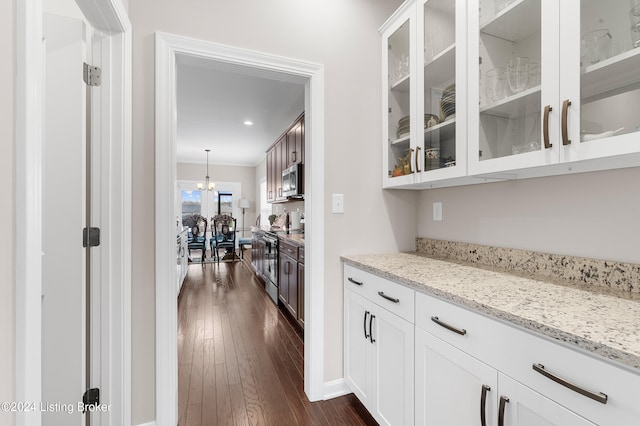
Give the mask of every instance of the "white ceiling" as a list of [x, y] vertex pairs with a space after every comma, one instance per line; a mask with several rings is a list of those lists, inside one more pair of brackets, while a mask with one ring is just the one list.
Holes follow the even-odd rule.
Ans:
[[[265, 151], [304, 109], [304, 79], [280, 73], [235, 65], [187, 55], [178, 55], [177, 60], [177, 161], [181, 163], [206, 163], [205, 149], [211, 149], [208, 163], [215, 165], [256, 166], [264, 157]], [[243, 124], [246, 119], [255, 123], [251, 127]]]

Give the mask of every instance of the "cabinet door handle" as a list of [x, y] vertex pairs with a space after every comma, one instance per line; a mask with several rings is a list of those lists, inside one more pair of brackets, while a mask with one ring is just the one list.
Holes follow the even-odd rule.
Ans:
[[350, 277], [348, 277], [348, 281], [359, 286], [363, 286], [363, 282], [356, 281], [356, 280]]
[[375, 317], [376, 316], [372, 314], [370, 315], [369, 326], [369, 335], [370, 341], [372, 344], [376, 342], [377, 341], [373, 338], [372, 325], [373, 320]]
[[419, 160], [420, 156], [419, 154], [421, 147], [419, 146], [416, 148], [415, 163], [416, 172], [421, 172], [420, 168], [419, 167]]
[[553, 146], [552, 145], [549, 141], [549, 115], [552, 110], [552, 106], [548, 105], [544, 107], [543, 126], [543, 131], [544, 145], [545, 149], [551, 148]]
[[431, 316], [431, 320], [442, 327], [461, 335], [466, 335], [466, 330], [464, 329], [457, 328], [446, 323], [442, 321], [436, 316]]
[[486, 404], [487, 392], [491, 390], [490, 386], [482, 384], [482, 389], [480, 406], [480, 410], [481, 426], [486, 426]]
[[367, 338], [368, 340], [369, 336], [367, 333], [367, 317], [370, 313], [369, 311], [365, 311], [364, 318], [363, 329], [364, 327], [364, 336], [366, 340]]
[[414, 172], [411, 168], [411, 155], [414, 151], [414, 149], [412, 148], [410, 148], [410, 152], [408, 164], [409, 166], [409, 173], [414, 173]]
[[294, 150], [293, 152], [292, 150], [293, 158], [292, 162], [296, 162], [297, 158], [297, 152]]
[[572, 103], [568, 99], [563, 102], [562, 117], [562, 135], [563, 145], [568, 145], [572, 142], [571, 141], [568, 137], [568, 122], [567, 124], [568, 119], [567, 114], [568, 116], [568, 108], [571, 104]]
[[380, 296], [387, 300], [388, 300], [394, 303], [399, 303], [399, 299], [395, 298], [389, 296], [384, 294], [384, 292], [380, 291], [378, 293], [379, 297]]
[[282, 188], [278, 188], [278, 197], [282, 197]]
[[543, 364], [533, 364], [532, 368], [537, 372], [559, 384], [582, 395], [594, 400], [603, 404], [607, 403], [608, 396], [605, 394], [600, 392], [596, 393], [585, 389], [553, 374], [546, 370]]
[[504, 426], [504, 419], [506, 403], [508, 403], [510, 398], [503, 396], [500, 397], [499, 409], [498, 422], [498, 426]]

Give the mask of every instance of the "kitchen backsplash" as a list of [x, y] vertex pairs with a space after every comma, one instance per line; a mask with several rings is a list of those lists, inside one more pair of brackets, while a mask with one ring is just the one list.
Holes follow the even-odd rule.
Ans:
[[493, 247], [475, 244], [437, 240], [425, 238], [416, 238], [417, 253], [427, 256], [460, 261], [495, 267], [516, 273], [532, 274], [541, 278], [560, 279], [590, 285], [596, 285], [640, 294], [640, 265], [635, 264], [536, 252], [523, 250]]

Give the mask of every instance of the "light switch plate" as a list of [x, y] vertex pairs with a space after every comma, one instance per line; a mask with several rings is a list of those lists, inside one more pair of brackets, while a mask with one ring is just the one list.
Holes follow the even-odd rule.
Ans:
[[442, 221], [442, 202], [434, 202], [433, 205], [433, 221]]
[[344, 213], [344, 194], [332, 194], [332, 213], [337, 214], [335, 213], [340, 214]]

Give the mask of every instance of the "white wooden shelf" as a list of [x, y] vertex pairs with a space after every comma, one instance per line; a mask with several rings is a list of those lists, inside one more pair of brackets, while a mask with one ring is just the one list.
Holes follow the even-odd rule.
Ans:
[[480, 31], [482, 33], [513, 42], [517, 42], [526, 38], [530, 35], [540, 31], [541, 24], [540, 7], [540, 0], [519, 0], [514, 2], [483, 24], [481, 24]]
[[508, 97], [490, 105], [484, 106], [480, 108], [480, 114], [494, 116], [508, 119], [522, 117], [529, 114], [534, 111], [540, 111], [541, 93], [541, 86], [537, 86], [526, 90], [518, 94]]

